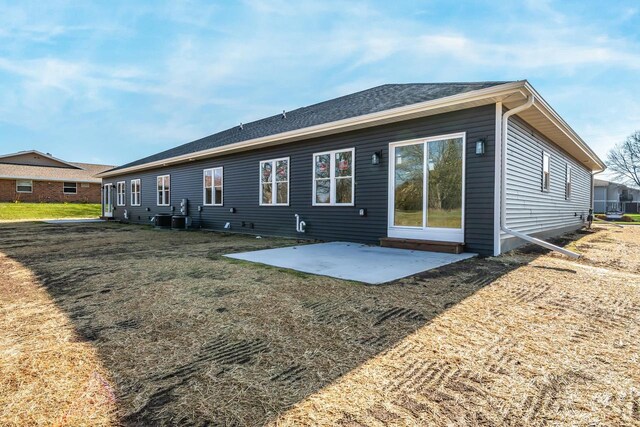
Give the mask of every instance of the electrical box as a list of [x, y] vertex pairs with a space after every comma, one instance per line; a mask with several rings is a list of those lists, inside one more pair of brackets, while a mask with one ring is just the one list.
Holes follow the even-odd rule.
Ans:
[[180, 214], [184, 216], [187, 216], [188, 214], [188, 201], [185, 197], [185, 199], [182, 199], [180, 203]]

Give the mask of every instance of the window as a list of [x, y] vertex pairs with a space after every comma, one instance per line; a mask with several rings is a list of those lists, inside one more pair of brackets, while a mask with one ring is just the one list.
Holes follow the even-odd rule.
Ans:
[[32, 180], [16, 180], [16, 192], [21, 193], [32, 193], [33, 188], [33, 184]]
[[544, 152], [543, 153], [542, 176], [542, 191], [546, 192], [550, 191], [550, 157], [548, 153]]
[[565, 197], [567, 200], [570, 199], [571, 194], [572, 176], [572, 169], [570, 165], [566, 165], [566, 171], [565, 192]]
[[77, 194], [77, 183], [75, 182], [64, 182], [63, 185], [63, 193], [66, 194]]
[[139, 179], [133, 179], [135, 180], [131, 180], [130, 187], [130, 198], [131, 206], [140, 206], [141, 202], [141, 180]]
[[170, 175], [157, 176], [157, 206], [169, 206], [170, 202]]
[[260, 161], [260, 205], [283, 205], [285, 206], [289, 204], [289, 158]]
[[313, 206], [323, 205], [352, 206], [354, 203], [354, 149], [340, 150], [314, 154], [314, 172], [313, 195]]
[[125, 181], [120, 181], [122, 182], [117, 182], [116, 187], [116, 191], [117, 195], [116, 202], [117, 206], [125, 206], [126, 203], [125, 200], [126, 195], [125, 190], [125, 185], [126, 185]]
[[223, 206], [223, 167], [216, 167], [218, 168], [205, 169], [203, 172], [203, 186], [204, 196], [203, 195], [204, 205], [215, 206]]

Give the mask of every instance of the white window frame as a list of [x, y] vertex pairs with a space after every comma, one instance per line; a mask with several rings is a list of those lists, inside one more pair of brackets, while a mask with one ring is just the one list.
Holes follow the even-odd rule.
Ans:
[[[33, 191], [33, 180], [16, 180], [16, 193], [32, 193]], [[28, 191], [19, 190], [18, 188], [21, 187], [25, 187], [28, 185], [20, 185], [20, 183], [25, 184], [23, 183], [29, 182], [29, 184], [30, 190]]]
[[[77, 182], [73, 182], [69, 181], [67, 182], [63, 182], [63, 194], [68, 195], [76, 195], [78, 192], [78, 184]], [[67, 188], [71, 188], [72, 187], [65, 185], [67, 184], [71, 184], [72, 182], [75, 186], [75, 191], [73, 192], [66, 191]]]
[[[290, 174], [290, 166], [291, 164], [290, 157], [284, 157], [280, 158], [260, 161], [259, 166], [259, 206], [289, 206], [290, 202], [291, 179]], [[271, 163], [272, 169], [271, 181], [272, 189], [272, 199], [271, 203], [263, 203], [262, 195], [263, 191], [262, 170], [262, 166], [266, 163]], [[287, 160], [287, 181], [277, 181], [276, 166], [277, 162]], [[287, 203], [277, 203], [277, 183], [282, 183], [287, 182]]]
[[[224, 171], [223, 167], [215, 167], [213, 168], [208, 168], [203, 170], [203, 206], [223, 206], [224, 200]], [[216, 201], [215, 196], [216, 192], [215, 191], [216, 186], [215, 183], [215, 174], [216, 170], [220, 170], [221, 180], [220, 189], [221, 197], [221, 201]], [[208, 188], [210, 188], [212, 192], [212, 198], [211, 196], [212, 203], [206, 203], [206, 192]], [[206, 173], [211, 171], [211, 187], [207, 187], [206, 186]]]
[[572, 167], [569, 163], [566, 166], [565, 188], [565, 199], [570, 201], [572, 189]]
[[116, 183], [116, 206], [126, 206], [126, 182], [124, 181], [120, 181]]
[[[170, 206], [171, 194], [171, 177], [169, 173], [164, 175], [160, 175], [156, 177], [156, 196], [157, 206]], [[163, 200], [161, 204], [160, 196], [160, 192], [158, 189], [158, 180], [162, 178], [162, 197], [164, 198], [165, 190], [166, 192], [168, 187], [168, 191], [167, 200]], [[166, 186], [164, 181], [165, 177], [168, 181], [168, 186]]]
[[[133, 206], [141, 206], [141, 179], [132, 179], [130, 182], [130, 205]], [[134, 190], [134, 185], [137, 185], [137, 191]]]
[[[387, 237], [427, 240], [444, 241], [464, 243], [465, 239], [466, 221], [465, 222], [466, 210], [466, 157], [467, 151], [466, 147], [467, 143], [466, 132], [460, 132], [458, 133], [448, 134], [391, 143], [389, 145], [388, 198], [388, 206], [387, 210], [388, 216]], [[408, 145], [413, 145], [417, 143], [421, 143], [426, 144], [432, 141], [462, 138], [462, 205], [461, 228], [433, 228], [427, 226], [427, 213], [428, 200], [423, 198], [423, 227], [399, 226], [394, 224], [395, 186], [395, 158], [396, 148]], [[428, 169], [428, 148], [425, 147], [423, 171]], [[428, 188], [428, 172], [423, 175], [423, 189]]]
[[[541, 186], [543, 192], [550, 192], [551, 186], [550, 180], [551, 174], [551, 157], [549, 153], [543, 151], [542, 156], [542, 179]], [[547, 174], [547, 180], [545, 186], [545, 174]], [[545, 171], [545, 159], [547, 167]]]
[[[312, 206], [355, 206], [355, 177], [356, 165], [355, 148], [348, 148], [314, 153], [312, 159]], [[351, 191], [352, 199], [351, 203], [336, 203], [336, 180], [348, 178], [348, 177], [335, 178], [335, 159], [337, 153], [349, 152], [350, 151], [352, 155], [352, 174], [350, 178], [352, 179], [352, 187]], [[330, 179], [330, 199], [329, 203], [316, 203], [316, 179]], [[316, 156], [326, 155], [330, 154], [330, 173], [329, 178], [316, 178], [315, 161]]]

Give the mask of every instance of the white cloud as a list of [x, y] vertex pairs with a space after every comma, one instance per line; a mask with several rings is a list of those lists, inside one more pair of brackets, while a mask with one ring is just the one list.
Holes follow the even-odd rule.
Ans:
[[[156, 8], [126, 4], [110, 17], [103, 17], [93, 9], [82, 22], [74, 21], [54, 7], [10, 7], [0, 18], [0, 42], [12, 35], [19, 41], [0, 46], [0, 75], [10, 76], [10, 84], [0, 82], [0, 120], [21, 126], [42, 129], [63, 123], [71, 113], [114, 114], [108, 125], [127, 130], [131, 139], [179, 143], [231, 125], [308, 103], [388, 82], [533, 78], [570, 81], [573, 87], [592, 83], [596, 76], [611, 71], [636, 74], [640, 68], [639, 45], [632, 37], [611, 35], [606, 28], [586, 25], [575, 16], [561, 14], [553, 2], [528, 0], [511, 19], [498, 23], [489, 19], [484, 27], [436, 21], [430, 10], [416, 14], [393, 14], [393, 7], [373, 5], [369, 2], [305, 1], [298, 2], [247, 0], [240, 17], [227, 23], [223, 3], [210, 4], [184, 0]], [[630, 119], [638, 119], [638, 108], [615, 106], [598, 119], [615, 125], [615, 130], [605, 124], [588, 124], [576, 113], [577, 130], [585, 133], [585, 139], [605, 147], [609, 133], [626, 134]], [[109, 51], [110, 41], [130, 37], [133, 46], [151, 35], [136, 26], [146, 19], [159, 19], [172, 32], [161, 30], [150, 60], [117, 57], [119, 48]], [[57, 52], [31, 49], [31, 43], [56, 43], [61, 36], [87, 32], [86, 51]], [[638, 14], [635, 8], [620, 12], [621, 20]], [[585, 109], [573, 100], [567, 100], [565, 105], [574, 105], [577, 112]], [[140, 107], [131, 118], [131, 98]], [[94, 120], [97, 126], [107, 127], [106, 121]], [[601, 99], [611, 99], [605, 92]]]

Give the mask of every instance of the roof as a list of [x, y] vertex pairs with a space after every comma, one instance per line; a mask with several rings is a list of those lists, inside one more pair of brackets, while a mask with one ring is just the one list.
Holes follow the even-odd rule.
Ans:
[[94, 176], [98, 174], [114, 167], [110, 165], [101, 165], [85, 163], [66, 162], [75, 167], [53, 167], [11, 164], [0, 164], [0, 179], [23, 179], [49, 181], [83, 182], [94, 183], [101, 183], [101, 179]]
[[68, 162], [53, 156], [49, 153], [43, 153], [37, 150], [24, 150], [26, 151], [21, 151], [4, 155], [0, 155], [0, 163], [29, 164], [34, 164], [32, 163], [22, 163], [20, 160], [11, 162], [11, 157], [16, 159], [23, 158], [27, 155], [32, 154], [36, 155], [35, 158], [39, 157], [47, 159], [56, 164], [60, 167], [66, 167], [77, 168], [77, 166], [70, 162]]
[[605, 187], [610, 185], [614, 185], [619, 187], [623, 187], [632, 190], [636, 191], [640, 191], [640, 189], [635, 186], [632, 184], [626, 184], [624, 183], [611, 180], [600, 177], [594, 177], [594, 186], [599, 187]]
[[494, 82], [446, 83], [386, 84], [341, 97], [286, 112], [286, 117], [280, 114], [244, 124], [226, 130], [132, 162], [115, 168], [117, 170], [205, 150], [230, 144], [327, 123], [432, 100], [508, 83], [509, 82]]
[[146, 170], [258, 148], [293, 142], [375, 126], [475, 107], [500, 103], [507, 109], [513, 109], [530, 100], [535, 100], [532, 107], [518, 113], [520, 117], [549, 139], [573, 156], [593, 172], [605, 170], [605, 164], [586, 143], [550, 106], [526, 80], [504, 82], [387, 84], [263, 119], [235, 127], [126, 164], [100, 174], [104, 178], [142, 170]]

